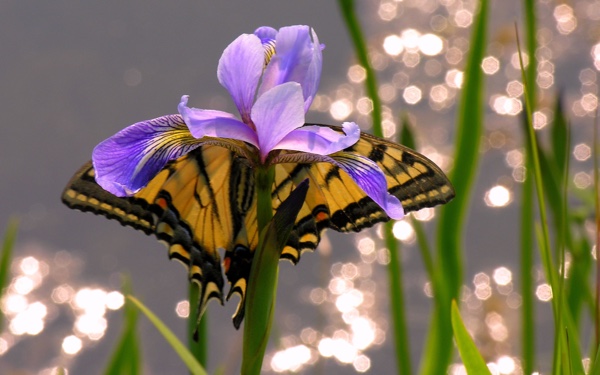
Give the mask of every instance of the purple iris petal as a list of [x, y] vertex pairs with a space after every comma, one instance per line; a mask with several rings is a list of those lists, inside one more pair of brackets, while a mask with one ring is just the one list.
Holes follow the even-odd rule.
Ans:
[[360, 128], [354, 123], [347, 122], [343, 124], [343, 128], [345, 135], [335, 131], [329, 127], [317, 126], [304, 126], [292, 131], [287, 135], [276, 145], [275, 149], [283, 149], [299, 151], [322, 155], [327, 155], [335, 153], [344, 149], [356, 143], [360, 137]]
[[261, 41], [256, 35], [250, 34], [243, 34], [231, 43], [224, 51], [219, 61], [217, 75], [220, 83], [228, 90], [240, 113], [244, 122], [248, 123], [252, 106], [260, 78], [263, 71], [264, 61], [264, 52]]
[[385, 177], [383, 173], [376, 163], [364, 156], [350, 153], [341, 152], [330, 156], [340, 168], [344, 170], [357, 184], [360, 188], [382, 208], [390, 218], [397, 220], [404, 218], [404, 211], [399, 199], [392, 195], [387, 190], [387, 185]]
[[235, 118], [235, 116], [229, 113], [215, 110], [205, 110], [187, 107], [188, 96], [184, 94], [178, 107], [180, 113], [189, 128], [189, 130], [194, 137], [199, 139], [206, 136], [213, 137], [235, 139], [247, 142], [258, 148], [258, 143], [257, 134], [249, 126]]
[[92, 159], [96, 175], [96, 181], [104, 189], [117, 196], [129, 196], [134, 194], [148, 183], [165, 165], [169, 161], [188, 153], [202, 144], [192, 136], [181, 116], [177, 115], [169, 115], [137, 123], [126, 128], [97, 145], [93, 152]]
[[259, 97], [253, 107], [251, 116], [256, 128], [258, 139], [261, 159], [264, 163], [269, 152], [287, 135], [292, 131], [302, 126], [304, 122], [304, 114], [302, 92], [300, 85], [294, 82], [288, 82], [273, 88]]
[[312, 41], [309, 26], [292, 26], [282, 28], [277, 32], [276, 41], [276, 53], [272, 58], [267, 67], [263, 75], [261, 86], [259, 89], [259, 96], [276, 86], [286, 82], [297, 82], [302, 84], [305, 112], [312, 102], [318, 86], [320, 78], [322, 61], [321, 48], [314, 32]]

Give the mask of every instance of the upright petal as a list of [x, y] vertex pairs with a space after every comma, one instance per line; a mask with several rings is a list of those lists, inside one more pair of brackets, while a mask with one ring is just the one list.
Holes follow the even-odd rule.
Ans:
[[188, 97], [186, 94], [182, 98], [178, 108], [181, 115], [193, 136], [198, 139], [206, 136], [211, 137], [235, 139], [250, 143], [258, 148], [258, 141], [256, 133], [246, 124], [240, 121], [230, 113], [214, 110], [205, 110], [187, 107]]
[[313, 41], [313, 57], [309, 66], [308, 67], [304, 81], [302, 84], [305, 101], [305, 112], [307, 112], [315, 96], [319, 86], [322, 69], [322, 50], [325, 46], [320, 44], [316, 32], [311, 29]]
[[387, 185], [385, 177], [383, 173], [376, 163], [364, 156], [352, 153], [344, 152], [340, 152], [330, 156], [335, 162], [335, 164], [345, 171], [369, 197], [379, 205], [386, 213], [390, 218], [398, 220], [404, 218], [404, 211], [399, 199], [392, 195], [387, 190]]
[[268, 91], [275, 86], [287, 82], [296, 82], [301, 84], [303, 91], [303, 96], [305, 103], [305, 112], [311, 104], [319, 84], [322, 62], [321, 45], [320, 47], [316, 33], [312, 32], [313, 38], [312, 42], [309, 26], [291, 26], [282, 28], [277, 32], [276, 43], [276, 53], [268, 64], [264, 74], [261, 86], [259, 89], [259, 96]]
[[93, 151], [92, 158], [98, 184], [111, 193], [117, 196], [129, 196], [134, 194], [148, 183], [169, 161], [184, 155], [202, 144], [192, 136], [181, 116], [177, 115], [169, 115], [137, 123], [126, 128], [97, 145]]
[[255, 124], [258, 137], [260, 153], [262, 161], [266, 160], [267, 155], [282, 139], [292, 131], [302, 126], [304, 122], [304, 114], [302, 94], [300, 85], [294, 82], [289, 82], [273, 88], [258, 98], [252, 110], [252, 120]]
[[250, 118], [250, 113], [264, 65], [264, 54], [262, 44], [260, 40], [256, 35], [250, 34], [243, 34], [232, 42], [224, 51], [219, 61], [217, 74], [219, 81], [229, 92], [241, 115], [244, 122], [248, 123]]
[[271, 27], [265, 26], [257, 28], [254, 32], [254, 35], [258, 36], [261, 40], [262, 43], [265, 43], [266, 41], [273, 40], [275, 39], [277, 34], [277, 30]]
[[347, 122], [343, 124], [344, 135], [328, 127], [323, 126], [311, 125], [301, 127], [292, 131], [277, 144], [273, 149], [281, 149], [299, 151], [322, 155], [328, 155], [345, 149], [356, 143], [360, 137], [360, 129], [356, 123]]

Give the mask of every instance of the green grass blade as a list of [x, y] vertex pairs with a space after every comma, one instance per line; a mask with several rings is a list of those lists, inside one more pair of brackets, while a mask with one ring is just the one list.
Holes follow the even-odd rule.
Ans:
[[[438, 292], [443, 290], [439, 285], [438, 277], [435, 271], [434, 262], [431, 254], [432, 254], [428, 239], [421, 223], [412, 216], [411, 217], [411, 223], [415, 232], [419, 249], [421, 254], [421, 256], [428, 278], [432, 284], [432, 289]], [[411, 129], [411, 126], [407, 116], [402, 116], [402, 128], [400, 136], [400, 143], [412, 149], [416, 150], [416, 145], [415, 138]], [[434, 298], [439, 301], [439, 293], [434, 293]]]
[[[0, 255], [0, 298], [3, 294], [3, 292], [7, 285], [9, 278], [10, 265], [12, 258], [12, 254], [18, 229], [18, 219], [11, 219], [8, 224], [7, 228], [4, 235], [4, 239], [2, 248], [2, 252]], [[4, 314], [0, 308], [0, 332], [3, 332]]]
[[567, 169], [569, 153], [569, 142], [570, 136], [566, 117], [564, 112], [562, 103], [563, 101], [561, 96], [559, 95], [556, 101], [554, 111], [554, 120], [552, 124], [551, 131], [552, 148], [554, 155], [554, 165], [558, 168], [558, 172], [561, 174]]
[[[412, 366], [410, 354], [410, 347], [408, 327], [405, 310], [405, 302], [401, 261], [399, 254], [402, 250], [397, 239], [393, 236], [393, 221], [385, 223], [384, 232], [384, 239], [387, 247], [390, 252], [390, 262], [387, 267], [388, 275], [391, 313], [393, 324], [395, 350], [395, 354], [398, 365], [398, 373], [406, 375], [412, 374]], [[402, 120], [403, 124], [399, 142], [402, 144], [414, 149], [415, 145], [414, 140], [408, 119], [405, 115]]]
[[468, 375], [483, 375], [487, 374], [491, 375], [491, 373], [473, 341], [462, 320], [456, 301], [453, 300], [451, 310], [451, 322], [455, 340], [462, 360]]
[[153, 313], [149, 309], [133, 296], [126, 297], [146, 316], [163, 336], [179, 356], [187, 367], [191, 374], [198, 375], [206, 375], [207, 373], [203, 367], [198, 362], [192, 354], [187, 348], [165, 324]]
[[[137, 332], [138, 310], [128, 301], [124, 307], [124, 318], [123, 331], [117, 345], [116, 345], [108, 365], [104, 373], [106, 375], [135, 375], [141, 373], [141, 359], [140, 350], [141, 346]], [[124, 281], [123, 292], [126, 295], [131, 294], [132, 290], [130, 279], [126, 278]]]
[[594, 362], [594, 366], [600, 374], [600, 358], [598, 353], [600, 352], [600, 256], [599, 258], [600, 250], [600, 171], [599, 173], [600, 164], [599, 159], [600, 149], [598, 129], [599, 124], [598, 115], [596, 112], [593, 127], [593, 158], [594, 174], [593, 195], [596, 230], [595, 242], [596, 256], [595, 304], [594, 311], [592, 315], [595, 329], [595, 342], [596, 354]]
[[390, 253], [390, 261], [387, 267], [390, 292], [391, 315], [392, 315], [395, 346], [395, 353], [398, 364], [399, 374], [407, 375], [411, 374], [411, 364], [409, 338], [406, 320], [403, 281], [400, 254], [401, 248], [392, 233], [394, 222], [390, 221], [384, 224], [386, 233], [385, 240], [386, 246]]
[[481, 138], [483, 132], [484, 102], [483, 75], [481, 64], [485, 53], [489, 6], [487, 0], [480, 1], [471, 36], [470, 49], [464, 74], [464, 80], [458, 112], [457, 135], [455, 143], [455, 167], [449, 177], [453, 183], [456, 191], [456, 196], [453, 201], [441, 208], [438, 227], [436, 272], [440, 278], [438, 286], [445, 289], [433, 292], [445, 296], [441, 303], [435, 306], [427, 340], [426, 351], [422, 359], [421, 373], [435, 375], [445, 373], [451, 359], [452, 351], [452, 332], [449, 312], [451, 303], [450, 299], [458, 299], [463, 275], [462, 241], [467, 211], [470, 203], [473, 184], [477, 171]]
[[416, 150], [416, 143], [414, 135], [412, 130], [412, 126], [408, 117], [405, 113], [401, 119], [402, 127], [400, 135], [400, 140], [399, 140], [401, 144], [414, 150]]
[[526, 141], [527, 155], [531, 158], [536, 191], [540, 220], [538, 240], [542, 262], [546, 278], [551, 287], [553, 294], [552, 305], [555, 327], [555, 351], [553, 357], [554, 361], [553, 368], [553, 373], [557, 373], [561, 367], [562, 355], [562, 350], [566, 349], [565, 345], [564, 336], [562, 333], [562, 317], [563, 311], [561, 303], [561, 288], [559, 284], [559, 276], [552, 257], [550, 246], [548, 223], [544, 195], [545, 195], [540, 162], [540, 152], [535, 131], [532, 124], [532, 109], [528, 99], [528, 93], [529, 89], [525, 72], [518, 35], [518, 30], [516, 30], [518, 51], [525, 93], [525, 113], [524, 130]]
[[582, 354], [579, 334], [567, 306], [562, 300], [563, 314], [562, 320], [564, 323], [563, 334], [561, 338], [561, 342], [563, 346], [562, 350], [567, 356], [568, 360], [568, 369], [574, 374], [583, 374], [585, 373], [582, 361]]
[[534, 220], [533, 195], [533, 177], [530, 166], [530, 159], [527, 157], [527, 175], [522, 188], [522, 197], [520, 217], [520, 266], [522, 303], [521, 316], [521, 346], [523, 365], [523, 373], [528, 374], [533, 373], [535, 366], [535, 324], [534, 271], [534, 257], [533, 224]]
[[596, 352], [595, 357], [595, 361], [594, 359], [593, 364], [590, 370], [589, 375], [600, 375], [600, 359], [599, 361], [600, 355], [600, 346], [598, 346]]
[[[420, 253], [428, 278], [432, 285], [433, 290], [435, 290], [434, 297], [439, 303], [439, 292], [443, 290], [438, 284], [439, 284], [438, 278], [436, 273], [430, 245], [424, 230], [422, 224], [411, 215], [411, 224], [415, 232]], [[405, 114], [402, 118], [402, 128], [400, 136], [400, 143], [414, 150], [417, 148], [415, 138], [408, 118]]]
[[440, 210], [438, 245], [438, 264], [446, 282], [452, 290], [451, 295], [456, 296], [461, 285], [462, 279], [462, 238], [466, 215], [471, 198], [471, 192], [478, 168], [480, 145], [484, 127], [483, 122], [485, 104], [483, 85], [484, 78], [481, 65], [485, 53], [488, 15], [488, 0], [481, 0], [478, 12], [472, 32], [471, 47], [464, 75], [464, 81], [459, 108], [455, 154], [455, 167], [449, 175], [457, 193], [455, 198]]
[[369, 62], [367, 47], [360, 25], [357, 19], [353, 0], [338, 0], [338, 4], [353, 44], [357, 58], [360, 64], [365, 70], [366, 74], [365, 79], [365, 85], [367, 96], [371, 99], [373, 106], [373, 110], [371, 114], [372, 118], [373, 134], [379, 137], [383, 137], [381, 106], [381, 101], [378, 94], [378, 89], [376, 77], [374, 70]]
[[[392, 232], [393, 223], [387, 223], [384, 228], [384, 240], [392, 257], [388, 266], [389, 294], [390, 296], [395, 345], [395, 354], [398, 364], [398, 374], [412, 374], [408, 338], [408, 331], [404, 308], [404, 291], [402, 285], [402, 274], [399, 262], [397, 241]], [[373, 104], [372, 118], [373, 134], [379, 137], [383, 137], [382, 124], [381, 102], [377, 90], [377, 81], [375, 73], [369, 62], [367, 48], [361, 28], [356, 15], [354, 1], [350, 0], [337, 0], [353, 43], [357, 59], [366, 72], [365, 86], [367, 94]]]
[[[526, 180], [523, 184], [521, 204], [520, 249], [520, 269], [522, 285], [521, 293], [522, 297], [521, 347], [522, 353], [523, 373], [528, 374], [533, 373], [535, 366], [535, 326], [534, 319], [535, 313], [533, 277], [534, 242], [533, 235], [534, 209], [533, 205], [534, 199], [532, 165], [531, 154], [526, 155]], [[535, 55], [537, 44], [536, 36], [537, 30], [535, 0], [526, 0], [523, 2], [524, 8], [525, 42], [530, 63], [526, 69], [526, 84], [529, 89], [527, 93], [527, 99], [533, 111], [537, 106], [537, 92], [536, 88], [537, 66]]]
[[537, 108], [537, 92], [536, 88], [537, 68], [536, 56], [537, 42], [536, 36], [537, 32], [537, 25], [535, 4], [535, 0], [527, 0], [523, 1], [525, 17], [524, 21], [525, 27], [525, 36], [526, 48], [529, 60], [529, 64], [527, 66], [525, 71], [526, 75], [526, 84], [529, 89], [526, 95], [532, 109]]

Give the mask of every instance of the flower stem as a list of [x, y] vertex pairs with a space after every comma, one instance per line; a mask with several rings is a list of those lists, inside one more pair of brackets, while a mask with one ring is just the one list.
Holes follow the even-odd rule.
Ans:
[[[199, 322], [197, 321], [198, 313], [199, 287], [196, 283], [192, 282], [189, 285], [189, 292], [188, 296], [189, 300], [188, 333], [188, 343], [189, 349], [196, 359], [202, 366], [206, 367], [207, 363], [207, 345], [208, 341], [207, 336], [207, 315], [206, 311]], [[196, 339], [194, 337], [194, 332], [197, 332]]]
[[256, 172], [257, 204], [257, 213], [258, 229], [259, 235], [273, 217], [273, 210], [271, 194], [275, 174], [275, 170], [272, 166], [268, 168], [258, 168]]
[[278, 274], [278, 264], [281, 251], [276, 241], [271, 240], [265, 231], [273, 216], [273, 209], [271, 195], [274, 178], [274, 167], [268, 168], [257, 168], [255, 176], [255, 184], [257, 191], [257, 217], [259, 237], [259, 242], [255, 252], [249, 278], [246, 299], [246, 320], [244, 324], [242, 375], [249, 375], [260, 374], [263, 359], [270, 333], [274, 311]]

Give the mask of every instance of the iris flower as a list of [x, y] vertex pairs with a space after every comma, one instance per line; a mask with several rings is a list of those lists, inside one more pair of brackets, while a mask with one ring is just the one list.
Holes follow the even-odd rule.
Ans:
[[315, 96], [321, 75], [323, 46], [319, 43], [316, 33], [307, 26], [289, 26], [278, 30], [268, 27], [261, 27], [252, 34], [243, 34], [233, 41], [224, 51], [220, 59], [217, 72], [218, 81], [228, 90], [240, 116], [222, 111], [188, 107], [188, 96], [183, 96], [178, 106], [179, 114], [165, 116], [133, 124], [99, 144], [94, 150], [92, 157], [98, 184], [116, 196], [131, 196], [144, 187], [169, 161], [180, 157], [206, 143], [228, 148], [258, 167], [281, 163], [329, 162], [341, 168], [393, 219], [401, 219], [405, 213], [397, 198], [388, 193], [385, 176], [376, 163], [363, 155], [342, 151], [357, 142], [360, 137], [360, 130], [357, 124], [348, 121], [342, 125], [343, 134], [328, 127], [305, 124], [305, 116]]

